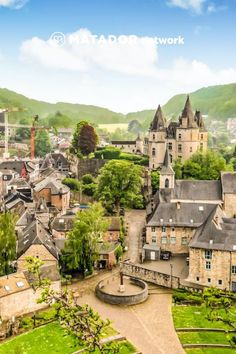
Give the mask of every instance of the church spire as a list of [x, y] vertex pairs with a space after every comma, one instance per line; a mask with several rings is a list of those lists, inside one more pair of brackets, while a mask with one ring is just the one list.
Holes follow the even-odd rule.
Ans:
[[171, 165], [169, 153], [168, 148], [166, 148], [165, 156], [164, 158], [163, 165], [160, 172], [162, 174], [174, 174], [174, 173], [173, 169]]
[[156, 112], [152, 122], [151, 123], [150, 127], [150, 131], [156, 131], [165, 127], [166, 125], [166, 120], [164, 116], [160, 105], [159, 105]]
[[166, 148], [166, 150], [163, 165], [160, 172], [160, 189], [166, 188], [170, 188], [173, 189], [175, 184], [175, 173], [172, 167], [170, 162], [170, 158], [168, 150], [168, 148]]

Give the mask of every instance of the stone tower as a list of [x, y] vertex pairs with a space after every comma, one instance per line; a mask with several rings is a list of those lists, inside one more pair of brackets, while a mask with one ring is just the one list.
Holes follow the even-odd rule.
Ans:
[[151, 169], [155, 169], [162, 165], [164, 159], [166, 147], [166, 120], [164, 116], [161, 108], [160, 105], [159, 105], [150, 126], [148, 138], [149, 142], [148, 141], [149, 166]]
[[175, 173], [172, 167], [171, 166], [169, 154], [168, 149], [166, 149], [163, 165], [160, 172], [160, 180], [159, 185], [160, 189], [167, 188], [173, 189], [175, 184]]

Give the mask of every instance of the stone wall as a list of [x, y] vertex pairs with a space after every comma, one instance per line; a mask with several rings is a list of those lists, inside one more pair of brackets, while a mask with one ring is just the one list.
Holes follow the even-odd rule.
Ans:
[[175, 288], [175, 289], [179, 288], [180, 282], [180, 281], [179, 277], [173, 276], [144, 268], [144, 267], [134, 265], [134, 264], [126, 262], [122, 262], [121, 265], [121, 269], [124, 275], [136, 277], [141, 280], [153, 283], [164, 287], [171, 288]]
[[95, 178], [98, 174], [100, 169], [105, 165], [108, 160], [96, 159], [79, 159], [77, 165], [78, 171], [77, 175], [80, 180], [84, 174], [90, 174], [94, 176]]

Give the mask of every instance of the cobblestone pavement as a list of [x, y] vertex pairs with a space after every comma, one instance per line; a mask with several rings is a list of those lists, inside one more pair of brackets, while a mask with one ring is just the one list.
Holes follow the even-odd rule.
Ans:
[[128, 251], [126, 255], [125, 253], [125, 257], [130, 259], [132, 261], [131, 262], [135, 263], [140, 261], [141, 244], [141, 238], [142, 230], [145, 224], [146, 212], [145, 210], [131, 210], [127, 212], [126, 213], [125, 218], [126, 226], [128, 226], [128, 231], [127, 240], [126, 242], [128, 246]]
[[[94, 293], [94, 288], [99, 281], [109, 276], [110, 272], [102, 272], [95, 276], [70, 286], [78, 297], [78, 304], [88, 304], [101, 314], [104, 319], [108, 318], [112, 321], [112, 325], [116, 329], [136, 346], [138, 350], [145, 354], [185, 354], [179, 341], [173, 325], [171, 311], [171, 294], [170, 290], [161, 288], [154, 285], [150, 285], [150, 294], [148, 300], [142, 304], [131, 306], [119, 306], [106, 304], [97, 299]], [[113, 270], [113, 274], [120, 270]]]

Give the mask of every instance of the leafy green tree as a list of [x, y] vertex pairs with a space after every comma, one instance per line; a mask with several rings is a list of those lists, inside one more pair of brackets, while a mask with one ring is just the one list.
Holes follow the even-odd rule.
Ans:
[[180, 160], [181, 159], [177, 159], [174, 163], [173, 167], [175, 174], [175, 178], [178, 179], [182, 179], [183, 175], [183, 170], [182, 172], [183, 166]]
[[[30, 139], [30, 137], [31, 133], [30, 128], [18, 128], [16, 131], [16, 140], [17, 140], [21, 141], [26, 139]], [[29, 118], [22, 118], [19, 122], [20, 125], [32, 125], [32, 123]]]
[[104, 233], [108, 230], [108, 223], [104, 216], [104, 210], [100, 203], [93, 203], [88, 210], [78, 213], [76, 217], [73, 229], [68, 233], [68, 237], [63, 254], [63, 260], [68, 268], [72, 270], [77, 269], [85, 276], [86, 272], [91, 273], [93, 269], [94, 262], [98, 259], [98, 244], [102, 241]]
[[82, 178], [82, 182], [84, 185], [89, 184], [87, 185], [94, 183], [95, 181], [94, 182], [94, 177], [90, 174], [85, 174], [85, 176], [84, 174]]
[[78, 192], [80, 191], [82, 187], [82, 183], [78, 180], [73, 178], [64, 178], [62, 182], [64, 184], [70, 188], [70, 189], [74, 191], [78, 191]]
[[52, 148], [51, 145], [49, 134], [46, 130], [37, 130], [35, 138], [35, 155], [40, 157], [44, 157], [46, 154], [50, 152]]
[[36, 289], [41, 289], [41, 295], [37, 303], [45, 303], [51, 306], [55, 309], [55, 318], [67, 334], [71, 335], [75, 341], [75, 346], [79, 345], [85, 349], [86, 353], [90, 353], [94, 352], [102, 354], [112, 354], [119, 353], [119, 346], [115, 343], [111, 342], [107, 343], [103, 343], [102, 340], [110, 324], [109, 320], [103, 321], [97, 312], [87, 305], [83, 306], [78, 305], [76, 299], [73, 295], [73, 293], [66, 288], [64, 288], [60, 291], [55, 291], [51, 286], [51, 282], [46, 278], [42, 278], [40, 269], [43, 264], [38, 258], [30, 256], [26, 260], [28, 263], [28, 271], [33, 279], [33, 283], [30, 284]]
[[113, 211], [114, 209], [119, 213], [121, 206], [126, 207], [132, 207], [137, 198], [140, 198], [141, 194], [142, 178], [141, 179], [142, 171], [142, 167], [134, 164], [134, 163], [122, 160], [111, 160], [101, 169], [98, 178], [98, 183], [97, 196], [103, 204], [109, 211]]
[[9, 273], [10, 266], [12, 261], [14, 261], [16, 257], [16, 239], [15, 228], [16, 216], [10, 213], [4, 213], [0, 214], [0, 271], [1, 275], [4, 275]]
[[152, 171], [151, 174], [151, 179], [152, 191], [154, 195], [159, 188], [159, 185], [160, 175], [159, 171]]
[[48, 124], [50, 127], [59, 128], [70, 128], [73, 124], [73, 120], [68, 116], [64, 114], [63, 114], [59, 111], [57, 111], [54, 116], [49, 116], [48, 120]]
[[129, 132], [133, 132], [133, 133], [137, 134], [143, 131], [143, 128], [141, 124], [138, 120], [133, 120], [129, 122], [128, 129]]
[[98, 143], [98, 137], [96, 132], [93, 126], [91, 125], [86, 121], [82, 121], [77, 124], [77, 126], [73, 136], [72, 145], [72, 152], [76, 154], [81, 154], [87, 157], [90, 153], [95, 151], [97, 143]]

